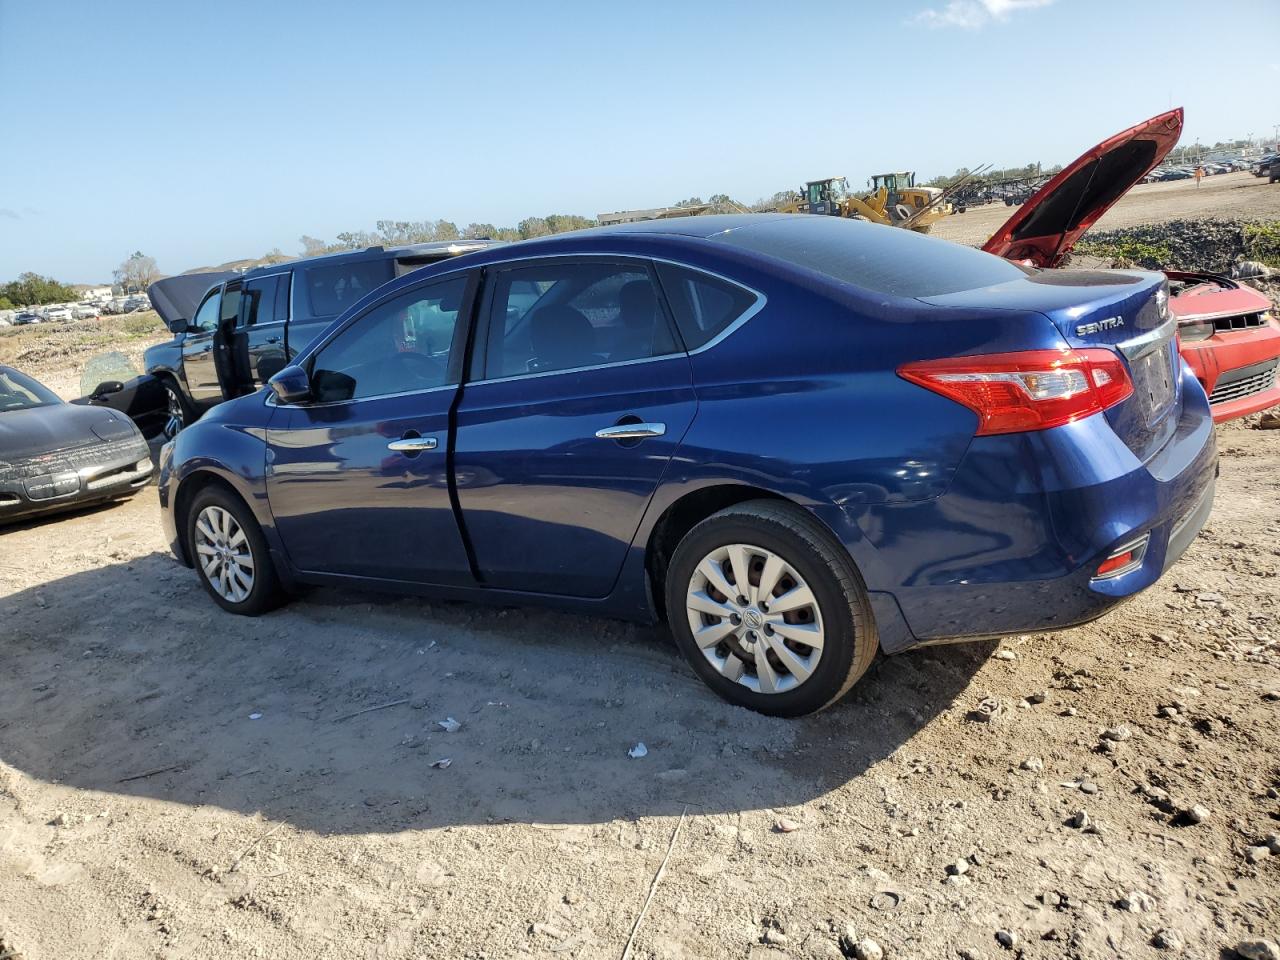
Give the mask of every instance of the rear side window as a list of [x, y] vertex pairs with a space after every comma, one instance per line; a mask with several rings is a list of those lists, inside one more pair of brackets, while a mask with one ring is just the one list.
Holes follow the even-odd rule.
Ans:
[[692, 351], [706, 344], [725, 330], [757, 302], [755, 294], [733, 283], [685, 267], [658, 263], [658, 272], [686, 349]]
[[288, 313], [289, 274], [279, 274], [247, 281], [244, 285], [242, 296], [246, 302], [241, 314], [246, 326], [286, 321]]
[[676, 353], [677, 346], [651, 273], [642, 265], [602, 262], [558, 262], [505, 270], [495, 280], [485, 357], [485, 377], [491, 379], [651, 358]]
[[999, 284], [1027, 276], [1029, 272], [1005, 259], [959, 244], [929, 237], [910, 230], [852, 221], [844, 218], [810, 215], [763, 221], [716, 235], [713, 241], [761, 253], [823, 274], [871, 292], [910, 298], [936, 296]]
[[303, 275], [302, 303], [306, 318], [338, 316], [377, 287], [393, 279], [394, 266], [389, 258], [318, 265], [295, 271]]

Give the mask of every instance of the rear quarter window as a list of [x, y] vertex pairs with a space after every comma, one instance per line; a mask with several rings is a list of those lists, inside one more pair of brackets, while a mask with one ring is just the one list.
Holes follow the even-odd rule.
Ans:
[[389, 258], [330, 264], [320, 264], [295, 270], [295, 284], [299, 274], [303, 280], [299, 289], [295, 290], [295, 308], [301, 306], [299, 319], [338, 316], [373, 290], [393, 279], [394, 267]]
[[756, 304], [758, 295], [738, 285], [690, 268], [664, 263], [658, 263], [659, 277], [686, 349], [692, 351], [713, 340]]
[[910, 230], [816, 215], [798, 215], [739, 228], [715, 236], [712, 240], [782, 260], [872, 292], [911, 298], [935, 296], [995, 285], [1027, 276], [1030, 271], [1002, 258], [952, 242], [928, 237]]

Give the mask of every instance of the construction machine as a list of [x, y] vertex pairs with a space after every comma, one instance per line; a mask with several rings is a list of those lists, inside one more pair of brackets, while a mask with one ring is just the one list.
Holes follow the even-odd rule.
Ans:
[[869, 192], [860, 195], [849, 188], [847, 178], [839, 177], [810, 181], [805, 184], [799, 200], [781, 208], [781, 212], [791, 212], [850, 217], [885, 225], [902, 227], [925, 233], [939, 220], [954, 213], [955, 209], [947, 200], [948, 193], [960, 185], [960, 181], [947, 191], [934, 187], [916, 186], [914, 171], [875, 174], [868, 181]]

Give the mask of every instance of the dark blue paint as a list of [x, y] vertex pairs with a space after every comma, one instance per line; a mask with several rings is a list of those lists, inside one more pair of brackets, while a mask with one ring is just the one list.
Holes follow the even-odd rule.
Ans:
[[[696, 234], [719, 229], [717, 217], [704, 222], [593, 231], [484, 251], [414, 273], [380, 289], [333, 324], [338, 330], [378, 299], [449, 273], [525, 257], [598, 253], [667, 259], [727, 276], [764, 294], [766, 307], [718, 345], [692, 355], [579, 372], [465, 384], [459, 388], [329, 407], [273, 406], [262, 392], [221, 405], [178, 436], [163, 464], [161, 494], [170, 536], [182, 556], [171, 511], [180, 486], [204, 471], [223, 479], [245, 498], [262, 524], [282, 575], [291, 582], [352, 582], [441, 596], [544, 604], [638, 619], [655, 614], [645, 559], [655, 527], [685, 496], [720, 487], [745, 488], [783, 497], [813, 512], [846, 548], [868, 586], [884, 649], [896, 652], [918, 642], [1058, 628], [1089, 619], [1154, 582], [1186, 543], [1168, 549], [1172, 526], [1202, 501], [1217, 465], [1208, 400], [1181, 364], [1175, 404], [1156, 424], [1142, 423], [1132, 398], [1102, 415], [1043, 432], [974, 438], [975, 414], [894, 374], [898, 365], [915, 359], [1120, 342], [1154, 326], [1148, 305], [1161, 278], [1135, 273], [1120, 283], [1028, 279], [926, 301], [874, 294]], [[1090, 581], [1097, 564], [1120, 543], [1149, 530], [1152, 544], [1140, 569], [1105, 583]], [[625, 415], [667, 423], [667, 435], [625, 445], [593, 437]], [[440, 448], [412, 459], [386, 453], [385, 444], [410, 430], [439, 438]], [[1075, 326], [1092, 318], [1120, 315], [1125, 327], [1093, 338], [1076, 336]]]

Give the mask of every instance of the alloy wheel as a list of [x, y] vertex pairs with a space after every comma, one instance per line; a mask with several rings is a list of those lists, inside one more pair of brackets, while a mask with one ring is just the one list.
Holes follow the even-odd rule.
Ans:
[[728, 544], [711, 551], [696, 566], [687, 591], [686, 607], [693, 640], [711, 665], [723, 676], [757, 693], [776, 694], [795, 689], [813, 674], [823, 653], [823, 620], [816, 596], [799, 572], [781, 556], [762, 547], [746, 544]]
[[166, 439], [172, 439], [185, 427], [185, 412], [183, 408], [181, 399], [174, 388], [165, 386], [167, 420], [163, 431]]
[[228, 510], [216, 505], [209, 505], [200, 512], [195, 523], [195, 551], [205, 577], [217, 594], [231, 603], [239, 603], [245, 600], [253, 589], [255, 563], [248, 539], [235, 517]]

